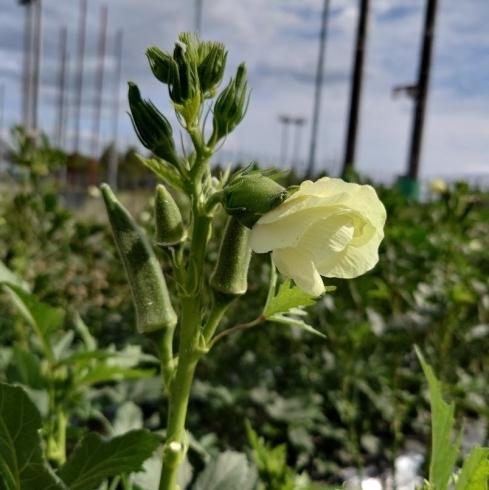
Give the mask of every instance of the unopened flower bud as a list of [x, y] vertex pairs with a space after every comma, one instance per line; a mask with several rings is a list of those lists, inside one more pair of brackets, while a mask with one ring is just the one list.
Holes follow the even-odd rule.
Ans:
[[214, 96], [223, 77], [226, 65], [227, 53], [223, 44], [218, 42], [209, 42], [203, 43], [199, 46], [199, 54], [203, 60], [199, 63], [198, 70], [200, 85], [202, 91], [206, 97], [210, 98]]
[[214, 107], [213, 126], [213, 137], [216, 143], [220, 139], [231, 133], [244, 117], [249, 103], [249, 93], [247, 89], [246, 71], [246, 67], [243, 62], [238, 68], [236, 77], [232, 78], [230, 82], [217, 99]]
[[191, 101], [200, 93], [199, 81], [196, 61], [191, 55], [192, 51], [188, 49], [186, 44], [181, 41], [176, 41], [173, 56], [177, 69], [171, 81], [170, 92], [170, 98], [175, 104], [184, 105], [186, 102]]
[[247, 277], [251, 253], [250, 241], [251, 231], [245, 227], [235, 218], [229, 217], [224, 233], [219, 252], [218, 260], [210, 279], [210, 286], [218, 293], [228, 297], [236, 297], [244, 294], [247, 289]]
[[172, 128], [169, 122], [150, 101], [146, 101], [141, 98], [140, 92], [136, 84], [129, 82], [128, 98], [131, 111], [131, 118], [136, 134], [143, 145], [159, 157], [173, 164], [178, 164], [178, 159], [172, 134]]
[[255, 172], [245, 175], [239, 175], [232, 180], [229, 185], [224, 188], [221, 202], [227, 214], [233, 216], [245, 226], [251, 228], [261, 216], [279, 206], [289, 195], [288, 191], [274, 180], [260, 172]]
[[146, 53], [151, 69], [155, 77], [160, 81], [165, 84], [171, 83], [173, 75], [177, 69], [177, 65], [171, 55], [161, 50], [155, 46], [151, 46], [147, 49]]
[[182, 242], [186, 237], [186, 231], [184, 227], [182, 217], [179, 209], [173, 198], [165, 186], [160, 184], [157, 187], [154, 210], [155, 214], [155, 230], [154, 241], [159, 246], [168, 246], [175, 245]]

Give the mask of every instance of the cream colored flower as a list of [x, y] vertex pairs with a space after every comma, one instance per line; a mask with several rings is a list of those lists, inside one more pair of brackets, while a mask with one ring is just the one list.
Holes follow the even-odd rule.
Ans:
[[301, 184], [298, 190], [277, 207], [260, 218], [252, 228], [251, 243], [252, 248], [257, 254], [272, 251], [272, 257], [278, 270], [295, 281], [298, 287], [312, 296], [317, 296], [324, 292], [322, 277], [354, 278], [373, 268], [378, 261], [378, 247], [384, 236], [383, 228], [386, 220], [386, 212], [374, 189], [370, 186], [347, 183], [340, 179], [332, 179], [325, 177], [315, 182], [306, 181]]
[[432, 180], [430, 185], [430, 189], [432, 193], [440, 194], [444, 194], [448, 191], [448, 187], [446, 182], [442, 179], [435, 179], [433, 180]]

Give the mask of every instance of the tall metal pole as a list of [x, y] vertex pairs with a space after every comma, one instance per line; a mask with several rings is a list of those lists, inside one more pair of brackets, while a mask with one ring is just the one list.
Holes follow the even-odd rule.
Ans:
[[299, 164], [300, 149], [301, 137], [301, 133], [302, 127], [305, 123], [306, 119], [301, 117], [295, 117], [292, 121], [295, 126], [294, 137], [294, 144], [292, 156], [292, 167], [298, 168]]
[[349, 168], [353, 168], [355, 164], [356, 139], [357, 135], [359, 110], [363, 76], [363, 69], [365, 49], [365, 41], [367, 33], [367, 25], [369, 4], [369, 0], [360, 0], [360, 9], [358, 21], [356, 44], [355, 59], [352, 77], [349, 118], [345, 152], [342, 171], [342, 175], [345, 176]]
[[22, 0], [18, 3], [25, 6], [24, 35], [24, 40], [23, 81], [23, 103], [22, 107], [23, 119], [23, 125], [26, 132], [30, 133], [32, 126], [32, 92], [33, 86], [32, 82], [33, 72], [33, 63], [34, 59], [33, 54], [33, 38], [34, 10], [32, 0]]
[[203, 0], [196, 0], [195, 22], [195, 31], [199, 33], [201, 32], [202, 16], [202, 6]]
[[321, 95], [323, 80], [325, 54], [327, 31], [327, 23], [329, 7], [329, 0], [324, 0], [320, 38], [319, 54], [317, 68], [313, 111], [312, 122], [312, 129], [307, 176], [311, 178], [314, 171], [315, 164], [317, 135], [320, 110]]
[[4, 136], [4, 121], [5, 99], [5, 85], [3, 82], [0, 86], [0, 164], [3, 163], [4, 157], [4, 143], [5, 145]]
[[94, 97], [94, 112], [92, 132], [92, 143], [91, 154], [92, 158], [90, 168], [90, 184], [92, 185], [96, 184], [97, 163], [96, 163], [99, 158], [100, 124], [103, 85], [106, 37], [108, 11], [107, 6], [103, 6], [101, 10], [101, 15], [99, 36], [98, 43], [98, 64], [97, 73], [95, 78]]
[[34, 55], [32, 85], [32, 122], [31, 120], [33, 135], [35, 138], [37, 135], [39, 123], [38, 119], [40, 94], [42, 79], [41, 73], [42, 61], [42, 47], [43, 43], [42, 28], [42, 0], [36, 0], [35, 4], [35, 24], [34, 35], [32, 38], [34, 42], [33, 51]]
[[280, 161], [281, 165], [286, 165], [287, 161], [288, 136], [289, 125], [291, 122], [291, 117], [286, 115], [280, 115], [278, 120], [282, 123], [282, 128], [280, 146]]
[[422, 140], [426, 103], [428, 91], [433, 42], [434, 38], [435, 22], [437, 6], [437, 0], [427, 0], [422, 49], [419, 68], [417, 94], [415, 104], [415, 111], [412, 129], [412, 135], [408, 166], [408, 178], [414, 180], [418, 179], [420, 154], [421, 154]]
[[55, 132], [55, 143], [58, 147], [62, 146], [64, 127], [65, 111], [66, 107], [65, 100], [66, 76], [67, 43], [67, 28], [63, 26], [60, 30], [59, 45], [59, 60], [58, 83], [58, 89], [57, 116]]
[[113, 79], [113, 88], [112, 92], [114, 95], [112, 111], [112, 121], [113, 125], [112, 132], [112, 146], [109, 159], [108, 178], [108, 182], [112, 189], [117, 189], [118, 157], [118, 129], [119, 107], [120, 102], [119, 97], [119, 92], [121, 75], [122, 61], [123, 31], [118, 29], [116, 36], [115, 54], [116, 62], [116, 68]]
[[77, 45], [76, 75], [75, 82], [74, 123], [75, 121], [74, 134], [74, 152], [78, 154], [80, 139], [81, 108], [83, 85], [83, 70], [85, 46], [86, 17], [87, 9], [87, 0], [80, 0], [80, 8], [79, 27]]

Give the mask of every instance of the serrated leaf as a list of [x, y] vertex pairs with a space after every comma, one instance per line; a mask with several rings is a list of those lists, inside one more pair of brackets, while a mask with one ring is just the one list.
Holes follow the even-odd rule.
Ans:
[[227, 451], [220, 454], [207, 465], [204, 470], [198, 477], [193, 487], [193, 490], [249, 490], [253, 489], [257, 480], [256, 468], [251, 467], [245, 454], [231, 451]]
[[458, 476], [454, 490], [487, 490], [488, 486], [487, 484], [489, 476], [489, 448], [474, 446], [468, 456], [465, 460]]
[[420, 350], [415, 346], [415, 350], [429, 385], [432, 423], [432, 446], [429, 476], [429, 481], [431, 486], [436, 489], [443, 489], [448, 488], [448, 484], [460, 449], [461, 439], [461, 433], [457, 438], [454, 444], [451, 443], [451, 436], [455, 421], [454, 416], [454, 403], [447, 404], [442, 397], [440, 384], [434, 375], [432, 370], [425, 360]]
[[43, 454], [41, 437], [39, 432], [42, 427], [42, 420], [39, 412], [24, 390], [16, 386], [0, 383], [0, 490], [69, 490], [66, 486], [60, 481], [47, 464]]
[[276, 314], [281, 313], [287, 313], [290, 309], [300, 307], [310, 306], [315, 304], [315, 298], [306, 293], [292, 283], [291, 279], [287, 279], [284, 283], [280, 285], [277, 294], [273, 297], [270, 300], [266, 305], [263, 315], [267, 319]]
[[150, 170], [163, 180], [165, 182], [169, 183], [172, 187], [181, 191], [184, 192], [186, 191], [182, 182], [182, 178], [179, 173], [175, 168], [164, 161], [159, 159], [154, 158], [148, 159], [143, 157], [139, 155], [136, 155], [137, 159]]
[[156, 449], [160, 442], [159, 436], [144, 429], [132, 431], [120, 436], [105, 440], [96, 434], [90, 434], [84, 438], [67, 461], [61, 468], [59, 472], [60, 478], [69, 486], [70, 490], [92, 490], [105, 478], [125, 473], [137, 472], [142, 470], [144, 461], [150, 457]]
[[271, 321], [288, 325], [292, 325], [297, 327], [303, 330], [323, 338], [327, 338], [324, 334], [315, 329], [310, 325], [299, 319], [292, 318], [285, 315], [276, 314], [268, 318], [268, 321]]

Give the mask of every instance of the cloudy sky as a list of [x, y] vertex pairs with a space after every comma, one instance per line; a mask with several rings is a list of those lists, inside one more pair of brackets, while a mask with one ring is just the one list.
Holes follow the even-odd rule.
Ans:
[[[201, 38], [224, 41], [229, 51], [227, 76], [231, 76], [241, 61], [247, 62], [252, 96], [248, 113], [242, 124], [227, 140], [222, 155], [225, 160], [257, 158], [267, 164], [290, 165], [295, 148], [292, 127], [287, 139], [287, 161], [280, 161], [282, 128], [278, 115], [305, 117], [306, 122], [300, 134], [299, 158], [306, 163], [311, 134], [311, 124], [322, 6], [322, 0], [203, 0]], [[489, 173], [489, 2], [485, 0], [439, 0], [432, 74], [427, 110], [421, 166], [422, 177]], [[406, 97], [392, 98], [392, 87], [412, 83], [416, 80], [424, 14], [425, 0], [372, 0], [370, 13], [356, 165], [360, 171], [382, 178], [405, 173], [412, 118], [413, 102]], [[94, 76], [97, 65], [97, 45], [101, 7], [107, 4], [109, 11], [105, 81], [102, 108], [102, 144], [109, 142], [112, 132], [111, 109], [115, 96], [120, 98], [119, 134], [121, 146], [136, 143], [126, 110], [126, 80], [133, 80], [138, 84], [145, 98], [150, 98], [166, 115], [171, 116], [166, 89], [153, 78], [143, 53], [148, 45], [155, 44], [170, 51], [180, 31], [193, 29], [195, 24], [195, 0], [88, 0], [88, 9], [82, 120], [83, 142], [87, 150], [94, 116]], [[337, 172], [343, 157], [358, 0], [331, 0], [316, 164], [316, 168]], [[53, 135], [56, 118], [59, 31], [62, 26], [68, 27], [69, 83], [73, 86], [79, 4], [78, 0], [43, 0], [43, 64], [40, 118], [43, 129]], [[0, 0], [0, 83], [5, 89], [4, 127], [21, 121], [21, 84], [24, 13], [17, 0]], [[122, 77], [119, 91], [114, 90], [115, 36], [118, 29], [124, 29]], [[72, 146], [73, 112], [67, 111], [67, 150]]]

